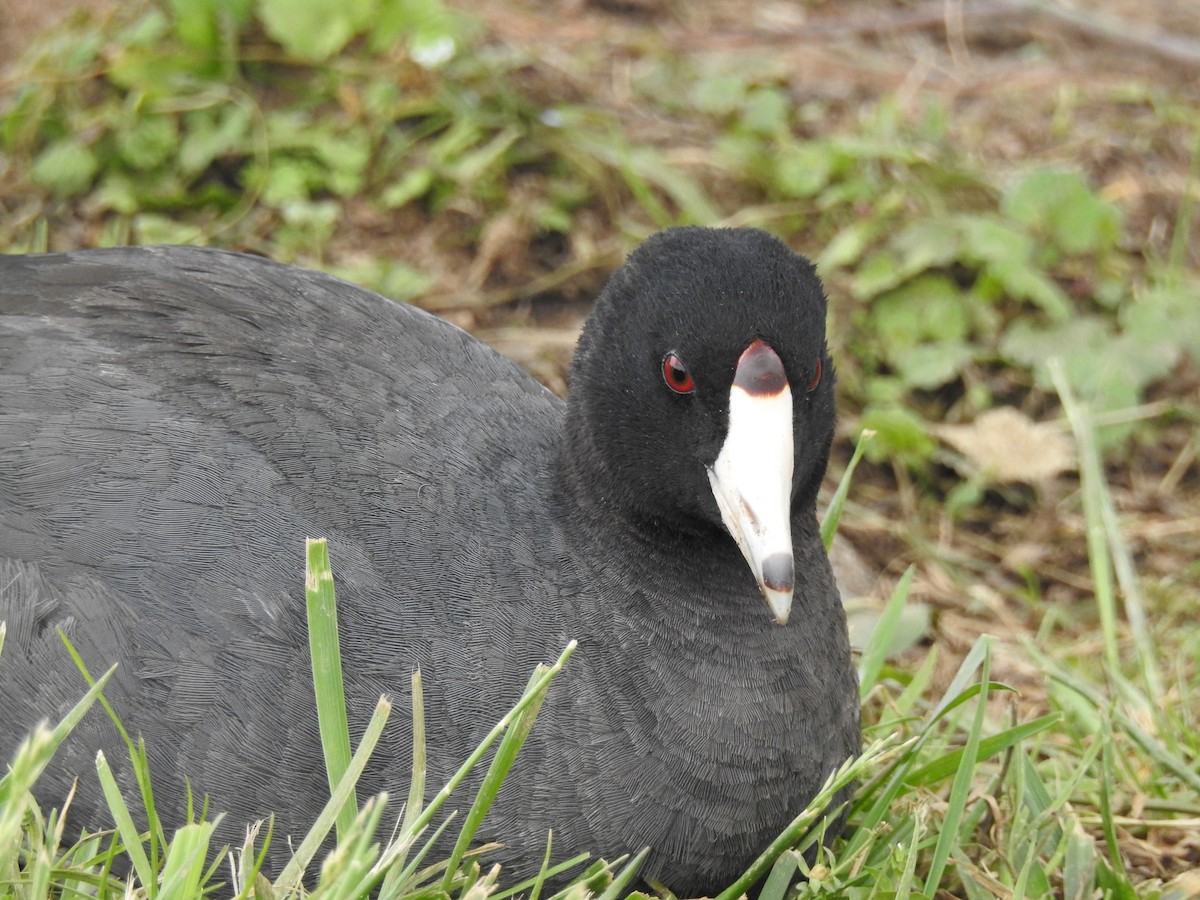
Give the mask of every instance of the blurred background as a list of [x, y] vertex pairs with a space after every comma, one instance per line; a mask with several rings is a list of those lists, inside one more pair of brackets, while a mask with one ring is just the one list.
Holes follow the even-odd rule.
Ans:
[[[856, 642], [863, 646], [903, 571], [915, 570], [907, 602], [890, 629], [882, 686], [866, 695], [868, 734], [885, 732], [947, 686], [981, 634], [991, 634], [991, 677], [1015, 690], [988, 705], [997, 722], [1048, 722], [1026, 751], [1056, 798], [1032, 825], [1008, 791], [1015, 739], [979, 770], [978, 795], [1000, 799], [973, 820], [972, 853], [957, 877], [1003, 897], [1032, 891], [1025, 860], [1032, 859], [1055, 895], [1200, 896], [1200, 63], [1200, 5], [1194, 0], [806, 0], [590, 0], [0, 0], [0, 251], [19, 252], [158, 242], [220, 245], [324, 270], [445, 316], [510, 355], [561, 395], [574, 339], [593, 299], [628, 250], [655, 229], [685, 223], [763, 226], [817, 262], [831, 299], [830, 341], [839, 374], [840, 424], [828, 485], [837, 485], [865, 428], [873, 433], [852, 484], [834, 554]], [[1090, 877], [1071, 882], [1062, 861], [1071, 846], [1095, 848]], [[938, 815], [941, 787], [929, 778], [908, 798]], [[1087, 757], [1094, 736], [1106, 735], [1116, 756]]]

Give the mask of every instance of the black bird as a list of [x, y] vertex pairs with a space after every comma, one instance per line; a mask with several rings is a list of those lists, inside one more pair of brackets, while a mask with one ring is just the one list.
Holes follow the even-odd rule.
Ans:
[[[425, 670], [431, 789], [437, 788], [520, 693], [532, 668], [578, 638], [579, 649], [555, 684], [481, 837], [506, 843], [496, 857], [519, 873], [537, 869], [551, 827], [558, 847], [612, 856], [652, 846], [642, 874], [689, 896], [728, 885], [859, 746], [858, 697], [843, 613], [814, 512], [834, 428], [834, 374], [825, 343], [826, 298], [811, 264], [762, 231], [687, 228], [654, 235], [611, 278], [581, 334], [565, 405], [509, 361], [448, 323], [328, 276], [225, 251], [175, 246], [0, 257], [0, 615], [10, 629], [0, 662], [0, 752], [5, 759], [36, 721], [59, 714], [86, 689], [54, 630], [63, 628], [94, 672], [121, 663], [105, 693], [131, 733], [144, 735], [164, 823], [183, 819], [184, 779], [228, 816], [222, 838], [239, 844], [245, 823], [276, 813], [275, 872], [286, 857], [285, 835], [303, 835], [328, 796], [311, 687], [303, 598], [303, 537], [327, 535], [334, 568], [352, 733], [360, 733], [379, 693], [404, 703], [412, 669]], [[98, 747], [119, 767], [126, 754], [103, 710], [90, 710], [40, 783], [42, 802], [60, 804], [76, 774], [75, 823], [99, 828], [109, 823], [93, 769]], [[407, 710], [399, 709], [358, 790], [404, 796], [410, 756]]]

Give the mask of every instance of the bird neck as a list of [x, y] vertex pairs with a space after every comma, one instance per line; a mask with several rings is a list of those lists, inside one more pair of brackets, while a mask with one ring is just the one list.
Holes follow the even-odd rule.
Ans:
[[604, 615], [618, 614], [659, 633], [677, 633], [680, 616], [690, 617], [719, 632], [727, 626], [739, 631], [771, 621], [752, 574], [733, 540], [725, 531], [697, 524], [694, 530], [682, 529], [674, 521], [646, 517], [627, 503], [621, 491], [613, 487], [615, 475], [605, 467], [585, 428], [568, 417], [554, 467], [556, 511], [568, 541], [585, 570], [582, 577], [619, 609], [608, 608]]

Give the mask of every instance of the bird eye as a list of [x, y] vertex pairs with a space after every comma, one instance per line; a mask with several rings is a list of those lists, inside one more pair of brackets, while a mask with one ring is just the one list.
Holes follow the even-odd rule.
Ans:
[[664, 379], [669, 388], [677, 394], [688, 394], [694, 392], [695, 388], [694, 380], [684, 364], [675, 353], [669, 353], [663, 358], [662, 369]]
[[807, 390], [810, 391], [814, 390], [818, 385], [821, 379], [823, 371], [823, 366], [821, 358], [818, 357], [813, 375], [807, 385]]

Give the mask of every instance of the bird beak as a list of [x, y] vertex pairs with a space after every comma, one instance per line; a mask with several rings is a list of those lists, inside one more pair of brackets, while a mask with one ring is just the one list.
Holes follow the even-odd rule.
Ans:
[[787, 624], [792, 601], [794, 584], [790, 504], [794, 454], [793, 441], [792, 395], [781, 358], [770, 346], [758, 338], [745, 349], [738, 361], [730, 395], [728, 433], [708, 476], [724, 524], [742, 551], [778, 624]]

